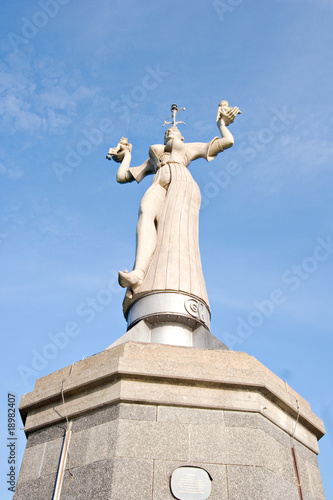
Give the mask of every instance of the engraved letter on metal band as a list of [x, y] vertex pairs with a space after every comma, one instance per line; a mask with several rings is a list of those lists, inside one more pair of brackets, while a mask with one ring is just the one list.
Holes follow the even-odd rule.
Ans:
[[207, 325], [207, 321], [205, 313], [205, 309], [206, 309], [204, 304], [198, 300], [191, 298], [186, 300], [184, 305], [187, 312], [192, 316], [198, 319]]

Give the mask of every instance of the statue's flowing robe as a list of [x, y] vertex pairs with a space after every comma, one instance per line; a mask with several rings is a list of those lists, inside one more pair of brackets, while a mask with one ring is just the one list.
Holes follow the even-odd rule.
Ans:
[[200, 189], [187, 168], [188, 164], [194, 159], [201, 158], [211, 161], [214, 157], [210, 155], [211, 143], [219, 138], [215, 137], [210, 143], [189, 143], [184, 145], [186, 149], [182, 163], [166, 162], [161, 167], [161, 157], [166, 155], [163, 146], [152, 146], [150, 150], [150, 156], [154, 161], [154, 172], [150, 171], [144, 168], [137, 167], [129, 169], [138, 183], [147, 175], [155, 172], [154, 182], [158, 182], [161, 168], [170, 168], [170, 181], [163, 206], [157, 222], [157, 244], [146, 275], [141, 286], [132, 298], [132, 291], [128, 290], [125, 298], [124, 309], [128, 307], [133, 300], [140, 296], [153, 291], [175, 291], [184, 292], [196, 296], [205, 302], [209, 308], [209, 303], [202, 269], [199, 245], [199, 213], [201, 201]]

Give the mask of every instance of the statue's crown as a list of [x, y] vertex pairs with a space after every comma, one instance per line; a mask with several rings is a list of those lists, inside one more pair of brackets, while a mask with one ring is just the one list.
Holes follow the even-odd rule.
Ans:
[[185, 107], [178, 109], [176, 104], [172, 104], [171, 109], [172, 115], [171, 115], [166, 119], [172, 118], [172, 120], [171, 122], [167, 121], [164, 121], [163, 126], [163, 128], [165, 124], [171, 124], [172, 127], [175, 127], [180, 123], [185, 125], [185, 122], [181, 121], [176, 121], [176, 116], [179, 111], [184, 110], [185, 112]]

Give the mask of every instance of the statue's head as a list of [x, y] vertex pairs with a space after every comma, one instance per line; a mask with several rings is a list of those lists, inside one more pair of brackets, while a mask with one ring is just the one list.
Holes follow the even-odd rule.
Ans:
[[184, 138], [177, 127], [170, 127], [170, 128], [166, 130], [164, 137], [164, 144], [166, 144], [169, 140], [177, 138], [181, 140], [182, 141], [184, 141]]
[[229, 102], [227, 100], [223, 100], [219, 103], [219, 107], [223, 108], [224, 109], [229, 109], [230, 105], [229, 107]]

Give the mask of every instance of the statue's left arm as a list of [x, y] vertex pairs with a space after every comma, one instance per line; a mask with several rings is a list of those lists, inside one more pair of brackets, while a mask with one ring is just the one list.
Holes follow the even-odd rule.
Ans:
[[234, 145], [234, 138], [231, 132], [230, 132], [225, 124], [223, 119], [222, 118], [217, 121], [217, 125], [219, 129], [221, 135], [221, 139], [218, 139], [214, 141], [211, 145], [210, 152], [209, 150], [210, 155], [215, 156], [222, 151], [231, 147]]
[[190, 161], [204, 157], [208, 161], [213, 160], [220, 152], [233, 146], [234, 144], [234, 140], [233, 136], [227, 127], [231, 123], [234, 121], [235, 117], [240, 111], [238, 107], [225, 107], [219, 106], [217, 117], [217, 124], [222, 138], [215, 137], [210, 143], [192, 143], [188, 145], [189, 146], [188, 156]]

